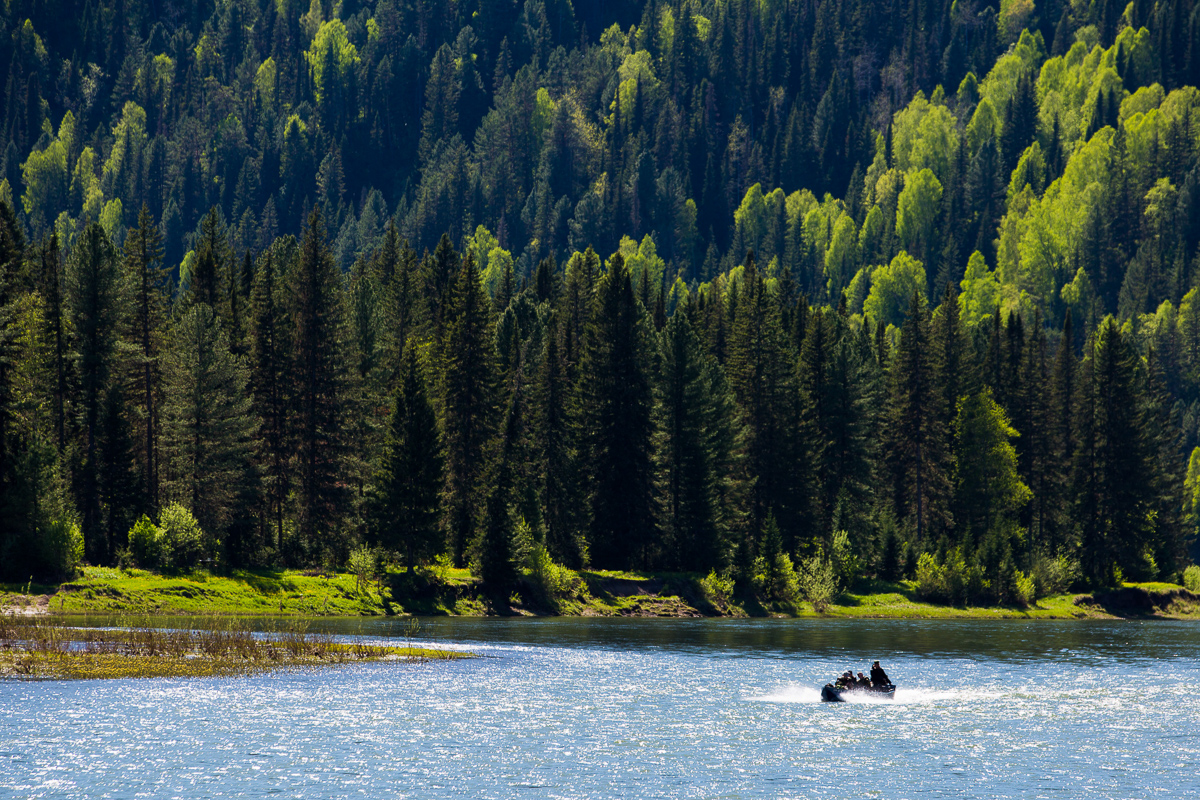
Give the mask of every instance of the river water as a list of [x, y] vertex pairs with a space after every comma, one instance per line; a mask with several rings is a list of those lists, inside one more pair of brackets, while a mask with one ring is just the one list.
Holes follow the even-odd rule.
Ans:
[[[422, 665], [381, 664], [228, 679], [53, 682], [0, 681], [0, 797], [177, 798], [227, 797], [380, 798], [1183, 798], [1200, 796], [1200, 624], [1188, 622], [1090, 622], [811, 620], [456, 619], [427, 621], [421, 639], [471, 650], [484, 658]], [[823, 704], [817, 687], [846, 668], [865, 669], [877, 657], [900, 688], [894, 702]], [[329, 632], [381, 639], [402, 635], [402, 621], [323, 622]]]

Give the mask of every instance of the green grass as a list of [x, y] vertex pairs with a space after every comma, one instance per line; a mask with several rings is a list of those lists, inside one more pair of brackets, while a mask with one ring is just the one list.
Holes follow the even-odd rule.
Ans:
[[[359, 588], [355, 576], [345, 574], [325, 575], [295, 571], [239, 570], [227, 576], [216, 576], [201, 572], [178, 575], [164, 575], [136, 569], [128, 570], [88, 567], [78, 579], [56, 586], [34, 586], [30, 592], [44, 596], [51, 594], [45, 610], [55, 613], [129, 613], [188, 614], [360, 616], [386, 614], [385, 599], [374, 585]], [[16, 606], [12, 594], [24, 592], [24, 585], [2, 584], [0, 590], [0, 605]]]
[[[156, 614], [262, 616], [361, 616], [407, 614], [426, 616], [544, 615], [593, 616], [777, 616], [851, 618], [1037, 618], [1060, 619], [1140, 615], [1104, 602], [1077, 605], [1075, 593], [1042, 598], [1030, 607], [959, 607], [924, 602], [910, 580], [894, 583], [863, 579], [819, 613], [808, 603], [762, 603], [715, 595], [701, 575], [688, 573], [587, 570], [569, 573], [571, 585], [549, 600], [534, 585], [522, 585], [508, 598], [489, 598], [469, 570], [438, 565], [429, 569], [390, 573], [382, 582], [359, 587], [353, 575], [268, 570], [236, 571], [226, 577], [206, 574], [162, 575], [140, 570], [86, 568], [78, 579], [57, 585], [26, 584], [0, 584], [0, 607], [70, 614]], [[1200, 606], [1185, 597], [1161, 603], [1141, 616], [1198, 617]], [[1179, 592], [1180, 587], [1165, 583], [1125, 584], [1152, 594]]]

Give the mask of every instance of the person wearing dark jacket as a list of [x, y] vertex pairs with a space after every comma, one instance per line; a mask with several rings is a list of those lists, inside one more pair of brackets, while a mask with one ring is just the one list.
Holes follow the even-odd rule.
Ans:
[[872, 686], [876, 687], [889, 686], [891, 682], [886, 673], [882, 668], [879, 661], [874, 661], [870, 671], [870, 681]]

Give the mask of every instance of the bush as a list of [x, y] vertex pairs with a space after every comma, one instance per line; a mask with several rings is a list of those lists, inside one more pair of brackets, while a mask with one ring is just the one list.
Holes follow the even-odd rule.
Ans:
[[566, 568], [554, 562], [544, 544], [535, 540], [530, 542], [527, 548], [525, 558], [528, 580], [532, 587], [549, 606], [557, 608], [558, 600], [572, 594], [577, 588], [578, 579]]
[[58, 577], [68, 577], [73, 576], [82, 560], [84, 547], [82, 533], [78, 525], [70, 521], [56, 520], [46, 525], [39, 531], [38, 542], [38, 553], [41, 573]]
[[1034, 591], [1033, 599], [1059, 594], [1067, 592], [1073, 583], [1078, 580], [1080, 569], [1078, 563], [1064, 556], [1051, 557], [1043, 554], [1036, 557], [1031, 568], [1030, 577], [1033, 581]]
[[795, 602], [801, 593], [798, 578], [791, 558], [785, 553], [778, 553], [772, 560], [761, 556], [755, 560], [754, 577], [755, 588], [759, 595], [765, 599], [786, 602]]
[[1200, 592], [1200, 566], [1192, 565], [1186, 568], [1183, 574], [1183, 584], [1189, 591], [1196, 592]]
[[923, 598], [930, 600], [947, 600], [945, 580], [945, 571], [934, 554], [926, 552], [921, 554], [917, 563], [916, 572], [917, 594]]
[[378, 560], [373, 549], [365, 545], [362, 545], [353, 549], [350, 554], [347, 563], [348, 570], [356, 576], [356, 592], [361, 593], [365, 588], [369, 588], [370, 583], [377, 573], [378, 569]]
[[712, 569], [707, 576], [700, 580], [700, 586], [707, 600], [712, 604], [718, 606], [728, 605], [732, 597], [735, 587], [735, 582], [732, 577], [722, 575]]
[[838, 580], [834, 564], [821, 553], [802, 562], [798, 580], [799, 590], [803, 597], [811, 603], [816, 611], [823, 612], [838, 592]]
[[206, 534], [190, 511], [179, 503], [173, 503], [162, 510], [159, 519], [164, 551], [164, 566], [176, 569], [195, 569], [203, 560], [212, 563], [216, 561], [220, 542], [216, 538]]
[[839, 587], [844, 588], [852, 586], [862, 572], [861, 560], [854, 553], [850, 543], [848, 533], [844, 530], [838, 530], [834, 532], [832, 547], [833, 556], [832, 561], [835, 574]]
[[157, 569], [162, 567], [164, 546], [162, 531], [144, 514], [135, 524], [128, 534], [129, 552], [137, 566], [146, 569]]

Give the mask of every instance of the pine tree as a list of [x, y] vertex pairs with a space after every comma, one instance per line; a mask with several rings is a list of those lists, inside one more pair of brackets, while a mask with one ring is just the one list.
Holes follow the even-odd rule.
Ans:
[[930, 337], [928, 310], [919, 295], [914, 292], [891, 371], [891, 395], [887, 450], [891, 466], [895, 509], [898, 517], [910, 521], [915, 529], [917, 547], [928, 546], [950, 528], [951, 520], [948, 505], [950, 490], [947, 433], [940, 420], [941, 411], [935, 378], [937, 374], [936, 355]]
[[444, 542], [439, 523], [439, 501], [444, 478], [439, 426], [427, 393], [415, 342], [411, 340], [405, 350], [383, 450], [375, 480], [374, 526], [383, 545], [403, 551], [409, 573], [417, 563], [431, 558], [441, 552]]
[[334, 260], [325, 240], [323, 220], [318, 209], [314, 210], [309, 219], [300, 248], [299, 259], [292, 276], [295, 311], [295, 332], [293, 342], [293, 389], [296, 467], [298, 483], [298, 527], [302, 545], [309, 548], [338, 545], [332, 536], [338, 532], [347, 501], [343, 470], [345, 459], [344, 405], [345, 393], [341, 283]]
[[221, 307], [220, 279], [225, 273], [225, 266], [227, 241], [218, 206], [213, 206], [203, 220], [200, 240], [189, 282], [188, 300], [203, 303], [215, 310]]
[[[708, 371], [717, 368], [712, 358], [705, 354], [686, 313], [676, 313], [667, 324], [661, 335], [662, 363], [660, 393], [662, 443], [660, 447], [664, 489], [663, 524], [665, 544], [674, 555], [674, 566], [693, 571], [705, 571], [722, 566], [722, 533], [719, 528], [717, 459], [712, 451], [715, 430], [711, 430], [713, 401]], [[733, 421], [721, 421], [716, 424], [729, 424]]]
[[533, 423], [534, 447], [538, 461], [537, 474], [541, 476], [540, 492], [548, 551], [556, 561], [577, 568], [582, 566], [585, 547], [579, 536], [578, 480], [575, 470], [573, 435], [568, 400], [571, 388], [566, 361], [563, 357], [559, 338], [566, 333], [553, 313], [547, 320], [545, 350], [535, 377]]
[[779, 521], [786, 546], [791, 550], [808, 504], [812, 476], [805, 473], [811, 461], [809, 454], [802, 451], [796, 433], [799, 397], [795, 381], [795, 358], [786, 343], [778, 304], [751, 260], [744, 273], [742, 296], [730, 298], [730, 312], [733, 316], [726, 367], [730, 383], [747, 423], [747, 466], [752, 484], [749, 512], [751, 532], [760, 532], [768, 514], [773, 512]]
[[290, 490], [292, 443], [289, 412], [290, 382], [288, 378], [291, 353], [289, 332], [278, 296], [278, 272], [276, 247], [263, 254], [262, 262], [256, 272], [252, 296], [252, 313], [250, 368], [253, 408], [259, 426], [256, 441], [256, 461], [261, 474], [265, 503], [265, 526], [274, 527], [274, 546], [280, 555], [285, 551], [283, 518], [287, 498]]
[[100, 458], [100, 429], [104, 398], [112, 380], [123, 307], [122, 285], [117, 254], [107, 235], [98, 223], [92, 223], [80, 236], [69, 261], [66, 279], [68, 303], [72, 319], [74, 372], [76, 379], [75, 393], [82, 439], [79, 465], [76, 471], [76, 495], [82, 518], [86, 557], [96, 563], [107, 563], [112, 554], [106, 551], [106, 541], [103, 535], [100, 496], [101, 469]]
[[134, 302], [130, 337], [137, 349], [135, 368], [136, 401], [143, 429], [142, 450], [140, 456], [141, 480], [150, 511], [158, 509], [158, 482], [159, 474], [158, 451], [160, 378], [159, 353], [167, 299], [166, 288], [169, 272], [162, 264], [162, 236], [144, 204], [139, 214], [137, 227], [127, 235], [124, 245], [125, 268], [133, 287]]
[[496, 399], [496, 370], [490, 309], [472, 253], [468, 252], [449, 292], [443, 317], [444, 335], [441, 343], [443, 439], [446, 458], [446, 485], [443, 498], [448, 542], [456, 564], [463, 565], [467, 548], [474, 537], [476, 512], [483, 504], [483, 467], [487, 445], [493, 435]]
[[476, 546], [479, 575], [486, 589], [493, 597], [502, 602], [516, 582], [519, 572], [516, 536], [517, 530], [514, 483], [514, 451], [520, 434], [522, 400], [517, 392], [510, 399], [503, 432], [495, 443], [480, 535]]
[[594, 307], [584, 338], [579, 388], [577, 397], [583, 465], [586, 478], [589, 541], [593, 563], [604, 568], [647, 568], [657, 545], [656, 511], [654, 504], [652, 392], [647, 367], [646, 321], [634, 295], [631, 277], [621, 254], [614, 254], [607, 271], [598, 282]]

